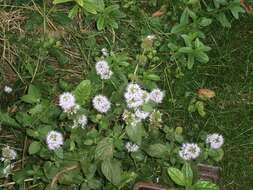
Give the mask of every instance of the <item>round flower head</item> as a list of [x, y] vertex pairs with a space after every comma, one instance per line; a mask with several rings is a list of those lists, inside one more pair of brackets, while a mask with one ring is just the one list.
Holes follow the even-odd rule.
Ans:
[[139, 119], [143, 119], [143, 120], [147, 118], [150, 114], [149, 112], [146, 112], [139, 109], [138, 108], [135, 112], [135, 116], [139, 118]]
[[126, 91], [124, 95], [125, 99], [126, 99], [127, 105], [130, 108], [136, 108], [140, 106], [144, 103], [144, 92], [140, 87], [138, 84], [131, 83], [127, 86]]
[[222, 135], [215, 133], [213, 134], [209, 134], [206, 139], [206, 143], [211, 145], [209, 146], [214, 149], [218, 149], [221, 148], [222, 144], [223, 146], [224, 140], [224, 139]]
[[111, 71], [107, 61], [103, 60], [99, 61], [96, 64], [95, 68], [97, 73], [100, 77], [102, 79], [106, 80], [110, 78], [112, 76], [113, 72]]
[[125, 149], [126, 148], [128, 152], [135, 152], [139, 150], [139, 146], [136, 144], [129, 142], [128, 141], [125, 145]]
[[61, 133], [56, 131], [50, 131], [47, 136], [46, 139], [47, 144], [49, 149], [51, 150], [55, 150], [59, 148], [63, 145], [63, 137]]
[[105, 113], [108, 112], [111, 106], [111, 104], [109, 100], [107, 99], [108, 98], [102, 95], [98, 95], [94, 97], [92, 103], [93, 101], [93, 106], [97, 111], [101, 113]]
[[108, 56], [109, 54], [107, 48], [102, 48], [101, 53], [102, 51], [103, 56]]
[[11, 87], [7, 86], [4, 87], [4, 92], [8, 94], [12, 92], [13, 90]]
[[151, 91], [149, 96], [150, 100], [151, 100], [156, 103], [161, 103], [164, 97], [164, 92], [159, 89], [155, 89]]
[[73, 94], [68, 92], [64, 92], [64, 93], [60, 95], [59, 99], [59, 103], [60, 107], [65, 111], [63, 112], [68, 112], [76, 106], [75, 99], [74, 95]]
[[2, 151], [2, 158], [0, 158], [4, 161], [5, 160], [15, 160], [17, 156], [17, 155], [16, 151], [12, 149], [8, 146], [7, 146], [3, 148]]
[[201, 151], [201, 150], [197, 144], [193, 143], [187, 143], [183, 144], [180, 151], [179, 150], [179, 155], [182, 159], [187, 160], [193, 160], [195, 159], [200, 155]]

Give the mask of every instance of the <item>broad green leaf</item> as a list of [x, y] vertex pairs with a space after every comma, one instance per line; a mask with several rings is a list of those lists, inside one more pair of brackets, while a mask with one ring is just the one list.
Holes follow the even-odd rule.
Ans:
[[171, 30], [171, 33], [177, 34], [183, 32], [187, 27], [187, 25], [183, 24], [176, 24], [178, 25], [174, 25]]
[[8, 113], [4, 113], [0, 112], [0, 124], [6, 125], [7, 126], [16, 127], [20, 127], [20, 126], [16, 121], [16, 120], [10, 117]]
[[105, 26], [104, 23], [105, 25], [105, 19], [103, 15], [100, 15], [98, 18], [97, 22], [97, 26], [98, 30], [103, 30]]
[[189, 11], [188, 10], [190, 9], [186, 8], [185, 9], [182, 14], [180, 18], [180, 24], [184, 25], [189, 23]]
[[205, 107], [204, 109], [204, 103], [201, 101], [197, 101], [195, 104], [195, 105], [200, 116], [204, 117], [206, 114], [205, 109], [204, 111]]
[[208, 151], [208, 155], [213, 159], [218, 162], [219, 161], [221, 161], [224, 155], [224, 153], [223, 149], [209, 149]]
[[166, 145], [161, 144], [157, 143], [157, 144], [150, 145], [147, 150], [147, 152], [151, 157], [162, 158], [166, 156], [166, 153], [168, 153], [168, 149]]
[[183, 166], [182, 171], [184, 175], [185, 179], [185, 184], [188, 188], [189, 187], [192, 185], [193, 177], [193, 172], [191, 168], [191, 165], [189, 163], [185, 162], [185, 164]]
[[199, 181], [195, 184], [192, 186], [192, 190], [219, 190], [219, 187], [215, 184], [211, 182], [207, 181], [203, 181], [201, 180]]
[[86, 11], [93, 14], [97, 14], [97, 8], [95, 3], [87, 1], [85, 1], [83, 7]]
[[209, 61], [209, 57], [208, 56], [205, 52], [196, 50], [194, 52], [195, 57], [199, 62], [203, 63], [207, 63]]
[[113, 143], [113, 139], [108, 137], [105, 138], [98, 143], [96, 148], [95, 151], [95, 158], [98, 159], [102, 160], [109, 159], [113, 157], [113, 152], [114, 148]]
[[200, 26], [201, 26], [205, 27], [210, 25], [212, 23], [212, 19], [211, 19], [204, 17], [202, 19], [201, 17], [200, 24], [199, 22]]
[[102, 184], [101, 181], [100, 181], [96, 179], [93, 178], [88, 180], [88, 184], [89, 188], [93, 189], [97, 189], [101, 188]]
[[88, 80], [83, 80], [76, 88], [74, 91], [74, 93], [76, 100], [79, 105], [83, 105], [89, 100], [91, 92], [91, 82]]
[[191, 54], [195, 51], [190, 47], [182, 47], [177, 51], [181, 53]]
[[30, 155], [35, 154], [40, 151], [41, 147], [41, 146], [40, 142], [36, 141], [35, 141], [31, 143], [29, 147], [29, 154], [32, 154]]
[[114, 159], [107, 159], [102, 162], [101, 168], [102, 172], [107, 179], [108, 180], [113, 184], [116, 186], [118, 186], [120, 184], [122, 177], [122, 170], [120, 164], [120, 162]]
[[28, 90], [28, 94], [21, 97], [21, 100], [27, 103], [30, 103], [31, 104], [39, 102], [41, 97], [41, 93], [39, 89], [35, 86], [34, 85], [30, 85]]
[[142, 125], [136, 124], [138, 125], [133, 126], [135, 125], [130, 125], [126, 126], [126, 132], [131, 141], [135, 142], [137, 144], [141, 144], [142, 139], [143, 135], [144, 137], [145, 131]]
[[184, 175], [180, 170], [176, 168], [171, 167], [168, 169], [168, 173], [170, 177], [177, 185], [183, 186], [187, 185], [185, 183], [185, 179]]

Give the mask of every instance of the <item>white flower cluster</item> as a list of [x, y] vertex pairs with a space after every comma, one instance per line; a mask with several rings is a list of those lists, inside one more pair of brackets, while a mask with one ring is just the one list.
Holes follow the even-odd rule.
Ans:
[[141, 87], [139, 85], [134, 83], [129, 83], [127, 87], [124, 96], [126, 100], [128, 108], [136, 108], [142, 105], [146, 102], [148, 102], [149, 98], [148, 93], [141, 89]]
[[135, 108], [139, 107], [145, 103], [146, 103], [151, 100], [152, 101], [156, 103], [161, 103], [164, 97], [164, 92], [159, 89], [155, 89], [153, 90], [149, 93], [141, 88], [138, 84], [133, 83], [129, 83], [127, 87], [124, 96], [126, 100], [128, 108]]
[[111, 104], [107, 97], [106, 97], [102, 95], [98, 95], [94, 97], [92, 103], [93, 101], [93, 106], [97, 111], [101, 113], [104, 113], [108, 112], [111, 107]]
[[106, 80], [110, 79], [113, 73], [110, 69], [110, 68], [107, 61], [103, 60], [99, 61], [96, 64], [95, 68], [97, 73], [100, 77], [102, 79]]
[[[122, 116], [124, 121], [129, 125], [129, 124], [134, 125], [136, 125], [143, 120], [148, 119], [146, 118], [150, 117], [150, 121], [154, 123], [161, 122], [161, 114], [160, 112], [155, 110], [151, 113], [146, 111], [143, 111], [140, 107], [144, 104], [150, 102], [150, 101], [156, 103], [161, 103], [164, 97], [164, 92], [159, 89], [155, 89], [150, 92], [150, 93], [142, 89], [138, 84], [134, 83], [130, 83], [127, 87], [124, 95], [127, 105], [128, 109], [132, 109], [133, 113], [131, 111], [125, 110]], [[158, 118], [156, 117], [159, 116]]]
[[162, 103], [162, 101], [165, 95], [165, 93], [159, 89], [155, 89], [151, 91], [149, 95], [150, 100], [151, 100], [156, 103]]
[[224, 139], [222, 135], [216, 133], [212, 134], [209, 134], [206, 139], [206, 143], [211, 145], [209, 146], [213, 149], [217, 149], [221, 148], [222, 144], [223, 146], [224, 140]]
[[84, 128], [87, 124], [88, 120], [86, 115], [84, 114], [79, 116], [78, 116], [76, 120], [74, 120], [74, 123], [73, 128], [75, 128], [79, 126], [81, 126], [81, 128]]
[[193, 160], [195, 159], [200, 155], [201, 151], [201, 150], [197, 144], [193, 143], [187, 143], [183, 144], [180, 151], [179, 150], [179, 155], [182, 159], [187, 160]]
[[61, 133], [56, 131], [50, 131], [47, 136], [46, 138], [46, 142], [48, 146], [49, 149], [51, 150], [55, 150], [59, 148], [63, 145], [63, 137]]
[[126, 148], [128, 152], [135, 152], [139, 150], [139, 146], [136, 144], [129, 142], [128, 141], [125, 145], [125, 149]]
[[10, 94], [13, 90], [11, 87], [7, 86], [4, 87], [4, 92], [8, 94]]
[[1, 160], [3, 161], [8, 160], [8, 161], [15, 160], [17, 156], [17, 155], [16, 151], [12, 149], [8, 146], [7, 146], [3, 148], [2, 149], [2, 156]]
[[77, 105], [76, 106], [76, 101], [74, 95], [72, 93], [68, 92], [64, 92], [64, 93], [60, 95], [59, 100], [59, 105], [63, 110], [65, 112], [69, 112], [74, 109]]

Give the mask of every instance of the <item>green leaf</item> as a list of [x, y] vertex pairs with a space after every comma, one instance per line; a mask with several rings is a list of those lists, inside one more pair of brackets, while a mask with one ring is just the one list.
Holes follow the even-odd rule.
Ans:
[[161, 144], [157, 143], [157, 144], [150, 145], [147, 150], [147, 152], [151, 157], [162, 158], [166, 156], [166, 153], [168, 153], [168, 149], [166, 145]]
[[103, 174], [110, 182], [116, 186], [118, 186], [120, 184], [122, 177], [122, 170], [120, 164], [120, 162], [114, 159], [107, 159], [102, 162], [101, 169]]
[[2, 124], [7, 126], [16, 127], [20, 127], [20, 126], [16, 121], [16, 120], [12, 118], [7, 114], [9, 113], [4, 113], [0, 112], [0, 124]]
[[74, 93], [77, 103], [82, 106], [83, 105], [89, 100], [91, 92], [91, 82], [88, 80], [83, 80], [76, 88], [74, 91]]
[[219, 161], [221, 161], [224, 155], [224, 153], [223, 149], [209, 149], [208, 151], [208, 155], [213, 159], [218, 162]]
[[194, 53], [197, 60], [202, 63], [207, 63], [209, 60], [209, 58], [207, 54], [202, 51], [195, 50], [195, 52]]
[[137, 124], [136, 126], [130, 125], [126, 126], [126, 132], [131, 141], [135, 142], [137, 144], [141, 144], [142, 138], [143, 135], [144, 137], [145, 131], [142, 125]]
[[74, 0], [54, 0], [53, 3], [54, 4], [59, 4], [68, 2], [72, 2]]
[[40, 151], [41, 147], [41, 146], [40, 142], [36, 141], [35, 141], [31, 143], [29, 147], [29, 151], [28, 149], [29, 153], [30, 154], [32, 154], [30, 155], [35, 154]]
[[59, 149], [55, 150], [55, 154], [58, 158], [63, 159], [64, 158], [63, 149], [61, 148], [57, 148]]
[[88, 183], [89, 188], [93, 189], [97, 189], [101, 188], [102, 185], [100, 181], [96, 179], [90, 179], [89, 178]]
[[76, 5], [69, 11], [68, 16], [69, 18], [73, 19], [77, 14], [79, 10], [79, 6], [77, 5]]
[[199, 22], [200, 26], [201, 26], [205, 27], [210, 25], [212, 23], [212, 19], [211, 19], [204, 17], [202, 19], [201, 17], [200, 24]]
[[204, 103], [201, 101], [197, 101], [195, 104], [195, 105], [200, 116], [204, 117], [206, 114], [205, 109], [204, 111], [205, 107], [204, 109]]
[[219, 190], [219, 187], [215, 184], [211, 182], [207, 181], [199, 180], [201, 181], [199, 181], [195, 184], [192, 186], [192, 190]]
[[31, 104], [39, 102], [41, 97], [41, 93], [39, 89], [35, 86], [34, 85], [30, 85], [28, 90], [28, 94], [21, 97], [21, 100], [27, 103], [30, 103]]
[[84, 0], [75, 0], [75, 1], [79, 6], [84, 7]]
[[171, 30], [171, 33], [177, 34], [183, 32], [187, 27], [187, 25], [183, 24], [176, 24], [178, 25], [174, 25]]
[[103, 15], [100, 15], [98, 18], [97, 23], [97, 27], [99, 31], [103, 30], [105, 26], [104, 23], [105, 25], [105, 19]]
[[194, 52], [192, 48], [190, 47], [181, 47], [178, 51], [178, 52], [183, 53], [190, 54]]
[[113, 152], [114, 148], [113, 143], [113, 139], [108, 137], [105, 138], [99, 142], [95, 150], [95, 158], [98, 159], [102, 160], [109, 159], [113, 157]]
[[225, 13], [219, 13], [216, 17], [216, 19], [220, 22], [223, 27], [227, 27], [230, 28], [231, 26], [231, 25], [226, 16]]
[[189, 11], [188, 10], [190, 9], [186, 8], [185, 8], [180, 18], [180, 24], [183, 24], [184, 25], [189, 23]]
[[183, 167], [182, 170], [183, 173], [185, 178], [185, 184], [188, 188], [189, 187], [192, 185], [193, 177], [193, 172], [191, 168], [191, 165], [190, 164], [186, 162]]
[[83, 7], [86, 11], [93, 14], [97, 14], [97, 7], [95, 3], [87, 1], [85, 1]]
[[230, 7], [229, 5], [229, 8], [232, 14], [235, 19], [239, 19], [239, 13], [243, 13], [246, 11], [240, 6], [240, 2], [238, 1], [237, 3], [236, 1], [232, 3]]
[[168, 173], [170, 177], [176, 184], [181, 186], [185, 186], [185, 179], [184, 175], [180, 170], [176, 168], [171, 167], [168, 169]]

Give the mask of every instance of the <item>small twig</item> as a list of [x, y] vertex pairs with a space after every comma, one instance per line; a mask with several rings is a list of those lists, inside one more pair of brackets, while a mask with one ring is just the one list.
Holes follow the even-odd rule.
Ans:
[[67, 167], [61, 171], [59, 172], [54, 176], [50, 185], [51, 188], [53, 188], [53, 187], [57, 182], [62, 174], [63, 174], [72, 170], [74, 170], [78, 168], [80, 166], [77, 164], [74, 165], [69, 167]]

